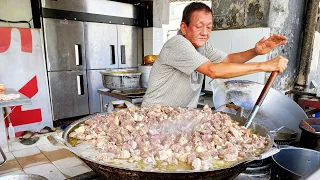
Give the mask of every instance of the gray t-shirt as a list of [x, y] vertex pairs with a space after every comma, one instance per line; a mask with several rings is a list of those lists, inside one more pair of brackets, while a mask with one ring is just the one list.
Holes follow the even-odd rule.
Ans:
[[191, 42], [181, 35], [176, 35], [167, 41], [164, 45], [151, 70], [147, 90], [142, 105], [143, 107], [155, 104], [159, 104], [163, 106], [196, 107], [198, 102], [203, 81], [204, 75], [196, 71], [198, 67], [208, 61], [221, 62], [228, 55], [216, 49], [207, 43], [202, 47], [196, 49], [191, 43]]

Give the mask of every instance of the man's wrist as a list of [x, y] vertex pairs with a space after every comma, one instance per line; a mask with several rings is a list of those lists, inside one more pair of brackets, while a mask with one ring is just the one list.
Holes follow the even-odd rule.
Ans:
[[254, 48], [251, 49], [251, 51], [253, 55], [253, 56], [257, 56], [260, 55], [256, 50], [255, 46]]
[[258, 62], [258, 71], [266, 71], [264, 70], [265, 66], [265, 62]]

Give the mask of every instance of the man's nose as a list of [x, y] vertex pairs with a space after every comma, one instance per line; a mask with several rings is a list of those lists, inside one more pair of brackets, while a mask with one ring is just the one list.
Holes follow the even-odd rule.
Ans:
[[205, 27], [201, 29], [201, 35], [207, 35], [209, 32], [209, 30]]

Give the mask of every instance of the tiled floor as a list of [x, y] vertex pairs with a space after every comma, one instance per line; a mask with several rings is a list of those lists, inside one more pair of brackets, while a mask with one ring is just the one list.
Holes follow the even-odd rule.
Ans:
[[[91, 169], [85, 164], [76, 156], [68, 150], [62, 145], [56, 145], [54, 146], [48, 141], [46, 136], [42, 136], [34, 145], [27, 146], [20, 143], [18, 139], [14, 142], [9, 143], [9, 147], [11, 152], [5, 154], [7, 158], [7, 162], [0, 168], [0, 176], [3, 176], [11, 174], [36, 174], [45, 177], [50, 180], [60, 180], [65, 179], [79, 175], [91, 171]], [[57, 139], [61, 139], [61, 133], [54, 133], [49, 134], [54, 136]], [[0, 163], [4, 160], [0, 157]]]

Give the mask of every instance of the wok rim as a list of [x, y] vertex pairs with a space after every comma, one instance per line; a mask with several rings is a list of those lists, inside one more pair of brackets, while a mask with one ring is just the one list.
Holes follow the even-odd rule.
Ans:
[[[280, 152], [282, 150], [297, 150], [302, 151], [300, 150], [306, 151], [304, 150], [308, 151], [312, 151], [312, 152], [320, 154], [320, 152], [315, 150], [304, 148], [290, 146], [286, 146], [282, 148], [280, 148]], [[282, 165], [276, 160], [275, 161], [274, 155], [272, 155], [272, 159], [276, 164], [278, 166], [291, 173], [297, 176], [302, 177], [304, 176], [290, 170]]]
[[[99, 112], [101, 113], [96, 113], [82, 118], [70, 124], [63, 132], [62, 136], [64, 141], [64, 145], [67, 146], [68, 149], [79, 157], [84, 159], [93, 163], [96, 163], [100, 165], [109, 167], [119, 169], [126, 171], [145, 173], [149, 173], [168, 174], [185, 174], [202, 173], [206, 173], [216, 171], [221, 171], [226, 170], [237, 167], [238, 166], [246, 166], [251, 162], [258, 159], [255, 158], [248, 158], [244, 160], [242, 160], [236, 163], [231, 166], [226, 168], [222, 168], [211, 170], [205, 170], [199, 171], [195, 170], [179, 171], [164, 171], [154, 170], [156, 171], [146, 170], [132, 169], [108, 164], [97, 161], [94, 160], [84, 156], [79, 153], [73, 149], [73, 147], [69, 144], [67, 140], [68, 136], [73, 128], [78, 125], [91, 118], [98, 115], [104, 115], [110, 113], [108, 112]], [[271, 149], [273, 145], [274, 141], [272, 136], [270, 134], [269, 130], [263, 126], [257, 123], [253, 122], [251, 126], [256, 125], [257, 125], [266, 130], [269, 142], [270, 142], [268, 146], [265, 150], [265, 152]], [[226, 114], [233, 116], [236, 116], [233, 114], [227, 113], [219, 111], [213, 111], [214, 113], [218, 112]]]

